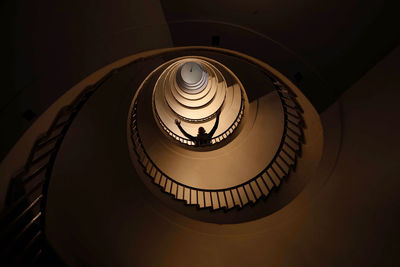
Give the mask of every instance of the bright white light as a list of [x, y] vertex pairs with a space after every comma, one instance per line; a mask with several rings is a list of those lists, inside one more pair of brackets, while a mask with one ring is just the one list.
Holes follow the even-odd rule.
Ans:
[[208, 75], [201, 65], [195, 62], [186, 62], [178, 69], [177, 76], [177, 81], [181, 89], [190, 94], [196, 94], [202, 91], [206, 87], [208, 80]]
[[188, 84], [193, 85], [197, 83], [201, 80], [203, 74], [203, 70], [200, 65], [194, 62], [188, 62], [183, 65], [180, 74], [181, 72], [181, 76], [184, 82]]

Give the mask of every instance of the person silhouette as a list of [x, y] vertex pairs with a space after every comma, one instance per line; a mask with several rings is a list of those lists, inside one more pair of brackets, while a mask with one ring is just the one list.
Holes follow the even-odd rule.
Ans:
[[218, 127], [219, 122], [219, 118], [221, 111], [222, 110], [218, 110], [216, 114], [216, 119], [215, 123], [213, 127], [209, 133], [206, 133], [205, 129], [203, 127], [199, 127], [198, 129], [198, 133], [196, 137], [189, 134], [183, 129], [181, 125], [181, 121], [175, 118], [175, 122], [182, 134], [195, 143], [195, 146], [203, 146], [210, 145], [211, 143], [212, 137]]

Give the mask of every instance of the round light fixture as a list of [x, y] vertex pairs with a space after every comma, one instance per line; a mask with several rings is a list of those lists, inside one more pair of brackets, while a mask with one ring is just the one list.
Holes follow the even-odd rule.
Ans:
[[206, 86], [208, 82], [208, 74], [200, 64], [195, 62], [186, 62], [180, 66], [177, 72], [177, 82], [180, 88], [185, 92], [189, 94], [196, 94], [201, 92]]

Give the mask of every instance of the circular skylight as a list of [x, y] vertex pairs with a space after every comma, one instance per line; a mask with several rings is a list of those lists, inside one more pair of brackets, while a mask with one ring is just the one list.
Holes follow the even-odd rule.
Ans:
[[178, 69], [177, 76], [177, 81], [181, 89], [190, 94], [196, 94], [202, 91], [206, 86], [208, 81], [208, 77], [207, 73], [199, 63], [193, 62], [186, 62]]

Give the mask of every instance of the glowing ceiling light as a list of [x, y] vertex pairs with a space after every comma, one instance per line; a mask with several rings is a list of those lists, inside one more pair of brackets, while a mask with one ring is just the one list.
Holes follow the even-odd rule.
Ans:
[[208, 82], [208, 74], [200, 64], [195, 62], [187, 62], [179, 67], [176, 78], [179, 85], [181, 89], [187, 93], [192, 94], [196, 94], [201, 92], [206, 86]]

